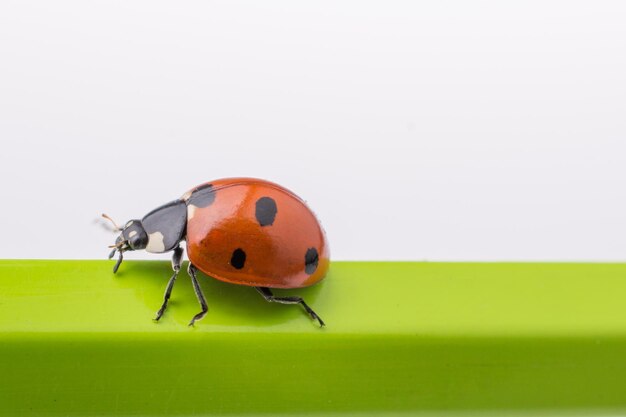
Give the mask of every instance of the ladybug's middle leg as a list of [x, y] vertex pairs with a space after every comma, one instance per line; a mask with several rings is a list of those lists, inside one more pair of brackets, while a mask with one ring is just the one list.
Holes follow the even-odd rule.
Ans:
[[166, 308], [176, 279], [181, 267], [183, 251], [181, 247], [177, 246], [174, 250], [172, 258], [172, 266], [174, 273], [168, 282], [164, 296], [164, 300], [162, 305], [156, 314], [154, 320], [157, 321], [161, 318]]
[[265, 287], [254, 287], [267, 301], [271, 302], [275, 302], [285, 304], [301, 304], [309, 315], [312, 318], [318, 321], [321, 327], [325, 326], [325, 324], [321, 318], [307, 305], [301, 297], [294, 296], [286, 297], [275, 297], [269, 288]]
[[190, 261], [188, 267], [188, 272], [191, 278], [193, 286], [195, 292], [199, 302], [202, 308], [202, 311], [194, 316], [190, 322], [188, 326], [193, 326], [196, 321], [202, 319], [206, 314], [208, 310], [207, 303], [196, 277], [197, 269]]

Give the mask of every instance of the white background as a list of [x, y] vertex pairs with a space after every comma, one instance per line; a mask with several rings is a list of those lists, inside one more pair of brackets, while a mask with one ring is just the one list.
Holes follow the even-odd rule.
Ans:
[[453, 260], [625, 260], [626, 252], [626, 3], [602, 1], [493, 1], [372, 2], [354, 1], [310, 2], [156, 2], [152, 1], [56, 2], [3, 1], [0, 5], [0, 170], [2, 193], [0, 258], [104, 258], [115, 237], [93, 221], [103, 211], [121, 222], [142, 215], [199, 183], [220, 177], [251, 176], [266, 178], [285, 185], [307, 200], [326, 228], [334, 259]]

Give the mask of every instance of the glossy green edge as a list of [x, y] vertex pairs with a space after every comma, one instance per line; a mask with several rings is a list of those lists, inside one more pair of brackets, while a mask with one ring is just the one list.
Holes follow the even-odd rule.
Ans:
[[193, 328], [186, 327], [189, 320], [199, 309], [189, 279], [181, 272], [170, 306], [160, 324], [151, 321], [171, 272], [168, 262], [126, 261], [116, 276], [111, 273], [112, 261], [52, 261], [0, 260], [0, 415], [182, 415], [319, 414], [441, 415], [470, 414], [626, 414], [626, 264], [604, 264], [335, 262], [326, 281], [308, 289], [275, 293], [302, 295], [328, 324], [321, 330], [299, 307], [266, 303], [252, 288], [230, 285], [202, 276], [200, 281], [209, 302], [209, 314]]

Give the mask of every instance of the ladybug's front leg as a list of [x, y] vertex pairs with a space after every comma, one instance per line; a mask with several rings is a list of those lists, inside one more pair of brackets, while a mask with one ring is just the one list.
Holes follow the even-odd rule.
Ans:
[[162, 305], [156, 314], [154, 320], [157, 321], [161, 318], [166, 308], [176, 279], [181, 267], [183, 251], [181, 247], [177, 246], [174, 250], [172, 261], [172, 266], [174, 273], [168, 282], [164, 296], [164, 300]]
[[190, 322], [188, 326], [193, 326], [196, 321], [202, 319], [206, 314], [208, 310], [207, 303], [196, 277], [197, 269], [190, 261], [188, 267], [188, 272], [191, 278], [193, 286], [195, 292], [202, 309], [202, 311], [194, 316]]

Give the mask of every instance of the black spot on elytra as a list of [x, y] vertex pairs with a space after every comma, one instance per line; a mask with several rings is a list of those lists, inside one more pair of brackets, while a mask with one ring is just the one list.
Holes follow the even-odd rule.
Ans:
[[305, 255], [305, 272], [310, 275], [316, 271], [319, 262], [319, 258], [318, 251], [314, 248], [309, 248]]
[[231, 259], [231, 264], [234, 268], [238, 269], [242, 269], [244, 267], [246, 259], [246, 254], [240, 247], [233, 252]]
[[197, 188], [197, 189], [193, 191], [190, 197], [187, 202], [187, 205], [193, 205], [200, 208], [204, 208], [207, 207], [213, 203], [215, 199], [215, 191], [213, 188], [212, 184], [207, 184]]
[[258, 199], [256, 203], [256, 208], [255, 215], [257, 220], [261, 226], [267, 226], [273, 224], [276, 216], [277, 210], [277, 206], [275, 200], [269, 197], [263, 197]]

